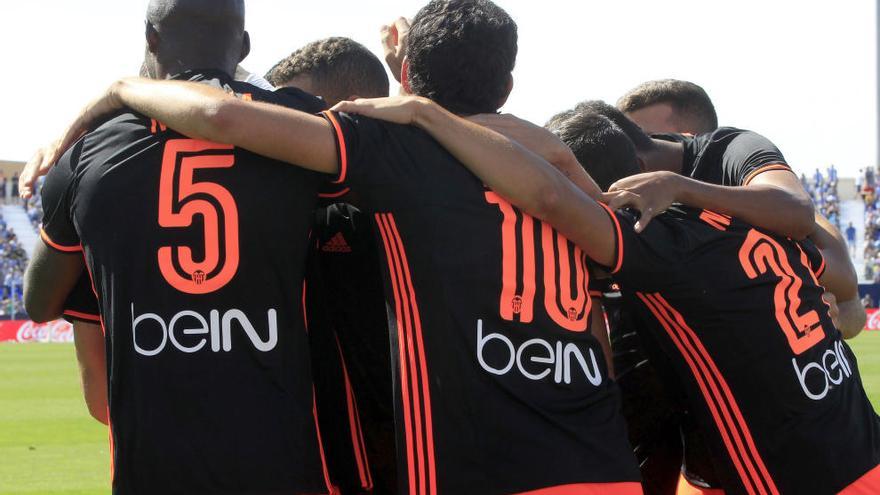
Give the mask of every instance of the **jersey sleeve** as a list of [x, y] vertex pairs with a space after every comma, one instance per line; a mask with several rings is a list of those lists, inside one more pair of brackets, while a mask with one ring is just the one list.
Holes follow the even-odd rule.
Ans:
[[675, 231], [667, 225], [662, 217], [654, 218], [642, 233], [636, 233], [634, 226], [638, 219], [637, 214], [630, 210], [620, 210], [614, 211], [600, 203], [612, 220], [616, 243], [614, 266], [607, 267], [615, 281], [619, 282], [623, 288], [628, 290], [649, 291], [657, 290], [672, 283], [680, 269], [684, 251], [680, 248], [680, 240], [675, 236]]
[[81, 251], [80, 240], [73, 223], [72, 212], [71, 208], [77, 162], [82, 148], [82, 140], [70, 150], [63, 155], [47, 176], [41, 192], [44, 211], [40, 235], [44, 242], [53, 249], [63, 252], [70, 253]]
[[97, 300], [91, 285], [91, 281], [88, 274], [83, 273], [75, 286], [68, 296], [64, 304], [63, 315], [64, 319], [68, 321], [83, 321], [91, 323], [101, 323], [100, 312]]
[[734, 138], [725, 150], [722, 162], [724, 173], [730, 184], [744, 186], [751, 182], [754, 178], [762, 173], [773, 170], [791, 170], [780, 150], [768, 139], [754, 132], [748, 131], [743, 131]]
[[326, 111], [321, 114], [330, 122], [336, 139], [337, 153], [340, 167], [337, 176], [331, 181], [332, 187], [359, 186], [363, 184], [376, 185], [398, 181], [391, 167], [392, 160], [383, 160], [385, 142], [389, 141], [386, 126], [377, 120], [330, 111]]

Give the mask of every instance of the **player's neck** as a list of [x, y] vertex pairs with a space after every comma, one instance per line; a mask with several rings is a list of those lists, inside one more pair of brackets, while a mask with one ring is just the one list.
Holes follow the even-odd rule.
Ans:
[[157, 68], [157, 79], [170, 79], [185, 72], [192, 71], [200, 71], [212, 70], [221, 71], [226, 74], [231, 75], [235, 74], [235, 66], [229, 67], [223, 67], [229, 64], [213, 62], [207, 60], [199, 63], [185, 63], [181, 61], [166, 65], [161, 63]]
[[684, 148], [683, 144], [676, 142], [654, 139], [652, 148], [646, 152], [640, 153], [644, 161], [646, 168], [645, 172], [664, 171], [669, 171], [679, 174], [682, 172], [682, 168], [684, 153]]

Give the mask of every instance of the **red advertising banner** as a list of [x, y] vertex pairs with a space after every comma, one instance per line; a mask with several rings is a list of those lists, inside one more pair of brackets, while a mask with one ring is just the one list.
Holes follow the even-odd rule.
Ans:
[[0, 320], [0, 342], [16, 342], [20, 343], [35, 342], [73, 342], [73, 333], [71, 324], [63, 320], [58, 320], [44, 324], [40, 324], [26, 320]]
[[866, 330], [880, 330], [880, 309], [866, 309], [867, 317]]

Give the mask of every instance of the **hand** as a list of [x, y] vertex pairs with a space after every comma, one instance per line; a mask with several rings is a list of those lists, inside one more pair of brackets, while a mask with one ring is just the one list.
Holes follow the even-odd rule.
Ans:
[[419, 113], [425, 106], [432, 104], [429, 100], [421, 97], [411, 96], [397, 96], [393, 97], [368, 99], [358, 99], [354, 101], [341, 101], [330, 110], [355, 114], [399, 124], [407, 125], [416, 124]]
[[406, 40], [410, 27], [410, 22], [407, 18], [400, 17], [390, 25], [383, 25], [380, 30], [381, 34], [381, 41], [384, 53], [385, 60], [392, 74], [397, 81], [401, 82], [402, 63], [406, 55]]
[[107, 115], [122, 108], [122, 104], [116, 96], [117, 83], [114, 83], [103, 95], [86, 105], [74, 121], [59, 138], [37, 151], [27, 164], [19, 177], [19, 193], [21, 198], [28, 199], [33, 196], [34, 192], [33, 188], [38, 178], [49, 173], [56, 161], [100, 120]]
[[624, 178], [611, 185], [608, 192], [603, 195], [603, 199], [612, 210], [628, 206], [637, 210], [641, 213], [640, 219], [635, 223], [635, 231], [640, 234], [655, 216], [662, 213], [677, 200], [681, 179], [680, 175], [665, 171], [659, 171], [640, 174]]
[[840, 312], [836, 297], [830, 291], [825, 291], [822, 297], [824, 301], [829, 307], [828, 313], [833, 323], [836, 328], [840, 328], [841, 324], [840, 317]]

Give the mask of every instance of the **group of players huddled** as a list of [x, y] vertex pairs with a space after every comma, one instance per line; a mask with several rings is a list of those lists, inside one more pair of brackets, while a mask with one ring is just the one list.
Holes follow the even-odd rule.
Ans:
[[695, 84], [672, 80], [645, 82], [612, 105], [588, 100], [554, 116], [544, 128], [498, 111], [512, 91], [518, 27], [507, 13], [489, 0], [432, 0], [410, 21], [401, 18], [381, 30], [387, 64], [406, 94], [393, 98], [381, 60], [350, 39], [332, 38], [308, 45], [275, 66], [263, 80], [235, 68], [249, 51], [242, 0], [152, 0], [148, 9], [143, 77], [120, 80], [86, 107], [61, 138], [37, 152], [22, 175], [22, 195], [31, 196], [36, 178], [44, 174], [42, 240], [27, 271], [26, 306], [34, 320], [73, 319], [87, 402], [94, 417], [109, 424], [115, 494], [406, 494], [410, 495], [853, 494], [880, 493], [880, 423], [863, 389], [855, 356], [843, 339], [854, 337], [865, 325], [854, 272], [841, 234], [813, 210], [810, 198], [776, 146], [763, 135], [719, 124], [709, 96]]

